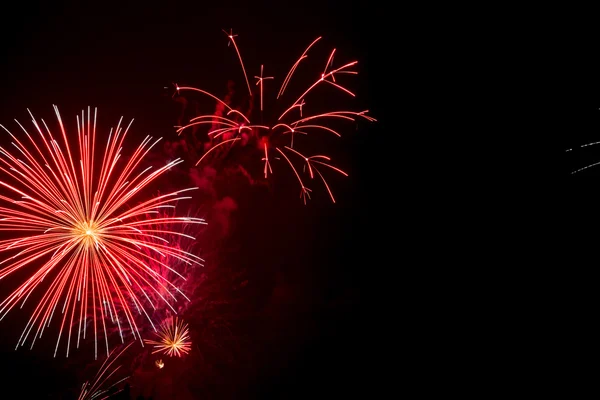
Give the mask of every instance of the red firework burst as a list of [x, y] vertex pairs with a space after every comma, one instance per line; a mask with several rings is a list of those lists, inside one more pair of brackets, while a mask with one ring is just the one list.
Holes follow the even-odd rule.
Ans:
[[[0, 230], [8, 233], [12, 238], [0, 240], [0, 281], [20, 271], [28, 271], [28, 277], [0, 303], [0, 320], [19, 303], [23, 305], [34, 291], [39, 291], [37, 303], [17, 343], [17, 347], [30, 338], [32, 347], [56, 314], [62, 314], [54, 355], [57, 353], [61, 337], [66, 336], [66, 353], [67, 357], [76, 330], [77, 348], [89, 329], [93, 334], [97, 359], [98, 332], [104, 330], [107, 355], [109, 351], [107, 321], [117, 324], [123, 342], [123, 327], [127, 325], [135, 339], [143, 343], [134, 314], [145, 316], [154, 327], [148, 308], [156, 309], [160, 302], [175, 311], [167, 298], [177, 301], [176, 293], [189, 300], [175, 285], [156, 269], [157, 265], [178, 274], [165, 260], [170, 258], [189, 265], [202, 265], [203, 260], [178, 246], [172, 246], [164, 237], [170, 235], [189, 236], [170, 229], [172, 225], [205, 224], [200, 218], [166, 216], [159, 212], [188, 197], [187, 192], [197, 188], [189, 188], [146, 199], [142, 191], [168, 170], [183, 161], [178, 158], [153, 171], [151, 167], [140, 170], [144, 156], [160, 141], [147, 136], [126, 161], [121, 158], [121, 150], [132, 121], [124, 129], [121, 118], [115, 130], [111, 130], [104, 149], [96, 136], [96, 110], [91, 118], [89, 107], [77, 117], [77, 153], [71, 148], [58, 108], [54, 106], [62, 141], [55, 137], [44, 120], [40, 123], [30, 114], [36, 132], [31, 134], [17, 121], [25, 133], [28, 146], [3, 126], [12, 138], [17, 156], [0, 146]], [[136, 205], [129, 206], [136, 197], [141, 199]]]
[[[230, 148], [241, 142], [245, 134], [257, 139], [257, 145], [262, 154], [263, 172], [265, 179], [273, 172], [273, 160], [283, 158], [285, 162], [292, 170], [300, 185], [300, 196], [305, 202], [311, 191], [305, 184], [306, 176], [302, 176], [298, 164], [302, 165], [302, 170], [310, 180], [318, 176], [324, 185], [332, 201], [336, 201], [323, 173], [323, 169], [332, 170], [347, 177], [348, 174], [330, 163], [331, 159], [328, 155], [318, 154], [308, 155], [294, 147], [294, 135], [314, 136], [319, 130], [340, 137], [341, 133], [321, 121], [342, 120], [355, 121], [360, 118], [370, 121], [377, 121], [368, 115], [368, 110], [363, 111], [333, 110], [307, 115], [303, 115], [308, 96], [318, 85], [326, 85], [355, 98], [355, 94], [336, 81], [341, 75], [358, 73], [352, 69], [358, 61], [349, 62], [339, 67], [333, 67], [335, 49], [333, 49], [314, 83], [310, 86], [290, 104], [285, 107], [277, 119], [268, 125], [251, 123], [251, 109], [242, 113], [212, 94], [199, 88], [175, 85], [176, 92], [193, 91], [206, 95], [216, 100], [220, 109], [224, 111], [225, 117], [221, 112], [196, 116], [186, 125], [176, 127], [179, 135], [183, 130], [205, 124], [211, 125], [208, 135], [212, 144], [196, 163], [196, 167], [213, 151], [224, 146]], [[295, 71], [301, 62], [308, 57], [308, 52], [322, 37], [318, 37], [310, 44], [291, 68], [282, 83], [276, 99], [281, 99]], [[233, 33], [224, 31], [232, 44], [239, 59], [252, 104], [254, 97], [242, 58]], [[264, 66], [260, 65], [260, 76], [255, 76], [260, 91], [259, 96], [261, 119], [263, 114], [263, 86], [265, 80], [275, 79], [263, 75]]]

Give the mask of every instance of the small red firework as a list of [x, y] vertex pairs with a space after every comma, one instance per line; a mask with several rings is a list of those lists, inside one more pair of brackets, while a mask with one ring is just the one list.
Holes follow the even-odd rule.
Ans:
[[171, 357], [176, 356], [181, 357], [185, 354], [188, 354], [191, 349], [191, 343], [188, 326], [185, 322], [176, 318], [169, 318], [162, 323], [160, 330], [155, 333], [159, 339], [158, 341], [152, 340], [143, 340], [148, 344], [155, 345], [152, 354], [160, 352]]

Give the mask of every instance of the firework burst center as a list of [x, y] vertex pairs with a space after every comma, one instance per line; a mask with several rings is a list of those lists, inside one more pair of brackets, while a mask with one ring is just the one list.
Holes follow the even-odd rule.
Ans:
[[95, 222], [91, 221], [87, 222], [85, 221], [80, 223], [74, 228], [74, 233], [80, 240], [83, 245], [88, 246], [92, 246], [99, 242], [101, 235], [101, 230]]

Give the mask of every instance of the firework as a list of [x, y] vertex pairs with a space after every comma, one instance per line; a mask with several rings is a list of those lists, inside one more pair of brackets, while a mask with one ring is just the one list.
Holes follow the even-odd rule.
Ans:
[[[172, 255], [166, 255], [157, 262], [152, 256], [153, 251], [151, 247], [140, 249], [147, 261], [147, 266], [160, 276], [163, 281], [169, 282], [172, 284], [158, 287], [156, 291], [146, 291], [145, 295], [155, 304], [160, 304], [165, 300], [170, 302], [172, 307], [160, 307], [151, 310], [150, 317], [155, 321], [162, 321], [174, 308], [178, 314], [184, 312], [186, 308], [192, 304], [194, 299], [192, 296], [188, 301], [175, 304], [173, 300], [177, 298], [179, 292], [190, 294], [193, 293], [198, 283], [196, 279], [189, 279], [194, 272], [196, 265], [183, 262]], [[190, 243], [189, 238], [197, 234], [194, 225], [184, 225], [178, 227], [178, 223], [171, 222], [172, 210], [161, 209], [157, 215], [165, 222], [161, 225], [162, 233], [161, 237], [151, 237], [147, 240], [152, 244], [162, 244], [166, 239], [171, 248], [193, 254], [195, 242]], [[128, 328], [114, 324], [106, 327], [110, 336], [118, 331], [129, 332]], [[102, 304], [97, 306], [102, 309]]]
[[[305, 202], [311, 191], [305, 184], [307, 174], [309, 180], [319, 176], [333, 203], [335, 199], [322, 171], [329, 169], [345, 176], [349, 174], [332, 165], [330, 156], [319, 154], [308, 155], [294, 147], [294, 135], [317, 136], [323, 132], [340, 137], [341, 133], [324, 123], [333, 120], [346, 120], [355, 121], [360, 118], [370, 121], [377, 121], [368, 115], [368, 110], [362, 111], [332, 110], [303, 116], [303, 111], [314, 88], [325, 84], [354, 98], [355, 94], [339, 83], [336, 79], [345, 74], [358, 74], [352, 68], [356, 66], [356, 60], [335, 68], [333, 66], [335, 50], [334, 48], [324, 65], [324, 69], [318, 73], [316, 81], [292, 102], [288, 103], [276, 120], [269, 124], [256, 124], [252, 122], [252, 106], [244, 112], [233, 108], [213, 94], [198, 88], [175, 85], [176, 93], [191, 91], [206, 95], [217, 101], [218, 111], [212, 114], [199, 115], [191, 119], [188, 124], [176, 127], [178, 134], [188, 128], [206, 124], [211, 126], [208, 136], [211, 144], [196, 163], [197, 167], [211, 152], [230, 148], [244, 142], [244, 136], [254, 138], [261, 155], [265, 180], [273, 171], [273, 161], [283, 159], [292, 170], [300, 185], [300, 196]], [[285, 91], [295, 71], [301, 62], [308, 57], [308, 52], [321, 38], [321, 36], [312, 42], [292, 66], [282, 83], [276, 99], [283, 99]], [[251, 105], [254, 98], [243, 61], [233, 33], [224, 31], [235, 49], [248, 89]], [[260, 65], [260, 76], [256, 76], [259, 95], [261, 122], [263, 117], [264, 80], [275, 79], [271, 76], [263, 76], [264, 65]]]
[[106, 386], [119, 370], [122, 365], [116, 366], [109, 374], [108, 372], [111, 367], [117, 360], [133, 343], [132, 341], [120, 351], [117, 354], [116, 349], [112, 351], [102, 364], [99, 370], [91, 381], [87, 381], [83, 384], [77, 400], [91, 400], [95, 399], [100, 400], [105, 399], [121, 391], [119, 390], [107, 395], [111, 390], [119, 384], [127, 380], [129, 376], [123, 378], [107, 386]]
[[185, 354], [188, 354], [191, 349], [191, 341], [189, 335], [189, 330], [187, 324], [183, 321], [178, 320], [178, 318], [169, 318], [163, 322], [160, 330], [156, 334], [159, 339], [158, 341], [152, 340], [145, 340], [146, 343], [154, 346], [153, 354], [161, 352], [169, 356], [176, 356], [181, 357]]
[[91, 117], [90, 107], [77, 118], [77, 149], [72, 149], [58, 109], [54, 106], [62, 142], [55, 137], [44, 120], [39, 123], [29, 111], [35, 130], [32, 135], [17, 121], [25, 136], [24, 142], [1, 125], [10, 135], [16, 155], [0, 146], [0, 231], [8, 232], [11, 238], [0, 240], [0, 281], [25, 270], [28, 277], [0, 303], [0, 320], [17, 305], [22, 306], [36, 291], [35, 307], [17, 343], [17, 348], [31, 338], [32, 347], [56, 314], [61, 315], [58, 336], [54, 353], [55, 357], [62, 337], [66, 337], [66, 354], [67, 358], [75, 334], [77, 347], [89, 331], [93, 334], [95, 354], [97, 359], [99, 335], [103, 330], [107, 355], [109, 351], [107, 323], [116, 323], [123, 343], [123, 329], [126, 325], [135, 338], [143, 344], [135, 315], [143, 315], [155, 329], [149, 310], [160, 306], [151, 295], [176, 312], [170, 303], [179, 300], [175, 294], [189, 300], [175, 285], [155, 269], [157, 265], [181, 275], [164, 261], [168, 258], [190, 265], [202, 265], [203, 260], [178, 246], [173, 246], [163, 237], [171, 235], [195, 239], [189, 235], [164, 228], [174, 225], [205, 224], [200, 218], [165, 216], [159, 211], [173, 208], [180, 200], [189, 199], [188, 192], [197, 188], [189, 188], [150, 198], [144, 197], [151, 184], [172, 167], [183, 161], [176, 159], [153, 171], [151, 166], [141, 170], [144, 157], [161, 139], [146, 137], [126, 161], [120, 151], [133, 120], [125, 128], [120, 119], [116, 129], [111, 129], [105, 147], [96, 136], [96, 109]]

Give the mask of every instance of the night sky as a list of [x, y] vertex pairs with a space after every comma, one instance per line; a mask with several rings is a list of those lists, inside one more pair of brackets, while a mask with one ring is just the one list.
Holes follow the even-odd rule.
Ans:
[[[195, 209], [216, 227], [199, 235], [197, 247], [206, 261], [206, 281], [198, 286], [203, 301], [194, 301], [184, 315], [191, 328], [194, 347], [189, 356], [160, 371], [172, 376], [166, 385], [174, 396], [154, 392], [154, 399], [235, 399], [305, 398], [309, 396], [370, 396], [380, 390], [386, 352], [390, 320], [403, 319], [387, 309], [396, 283], [386, 280], [402, 267], [401, 258], [382, 259], [383, 249], [402, 229], [393, 222], [382, 224], [381, 216], [395, 213], [402, 201], [392, 174], [381, 172], [385, 142], [402, 133], [386, 122], [383, 103], [397, 97], [386, 86], [391, 79], [390, 55], [401, 50], [384, 36], [383, 15], [387, 12], [374, 3], [291, 2], [294, 6], [220, 2], [175, 2], [168, 6], [103, 2], [42, 5], [27, 2], [1, 14], [12, 23], [1, 28], [0, 123], [15, 133], [19, 131], [14, 119], [31, 129], [27, 108], [37, 117], [53, 122], [53, 104], [58, 105], [62, 118], [74, 127], [75, 115], [88, 106], [97, 107], [101, 136], [123, 116], [125, 122], [135, 118], [126, 148], [133, 149], [146, 134], [176, 141], [175, 124], [178, 108], [164, 90], [172, 83], [203, 88], [223, 98], [230, 78], [239, 92], [246, 89], [238, 60], [223, 31], [233, 29], [252, 86], [263, 63], [266, 76], [275, 75], [277, 84], [271, 86], [271, 94], [308, 44], [318, 36], [324, 37], [296, 76], [300, 84], [311, 84], [331, 49], [336, 48], [335, 65], [357, 60], [359, 74], [343, 82], [358, 95], [354, 100], [339, 93], [323, 91], [314, 104], [329, 107], [328, 95], [343, 108], [359, 111], [367, 109], [379, 122], [360, 121], [340, 129], [343, 137], [327, 152], [350, 177], [330, 175], [328, 181], [338, 203], [333, 205], [322, 185], [314, 184], [312, 199], [304, 206], [292, 174], [283, 168], [267, 188], [224, 173], [215, 185], [216, 197]], [[13, 350], [29, 314], [23, 310], [14, 310], [0, 325], [0, 350], [3, 360], [2, 388], [11, 387], [18, 377], [25, 398], [66, 398], [98, 369], [89, 343], [65, 359], [64, 354], [52, 358], [55, 342], [50, 334], [32, 348]], [[225, 196], [233, 199], [237, 208], [229, 213], [214, 209]], [[251, 174], [260, 174], [262, 164], [239, 158]], [[146, 352], [135, 343], [123, 368], [133, 365], [134, 355]], [[0, 295], [9, 294], [10, 284], [0, 280]], [[214, 104], [202, 98], [205, 113], [213, 113]], [[132, 390], [149, 390], [142, 378]], [[0, 135], [2, 147], [11, 143], [4, 130]], [[155, 378], [155, 385], [160, 387], [163, 378]]]

